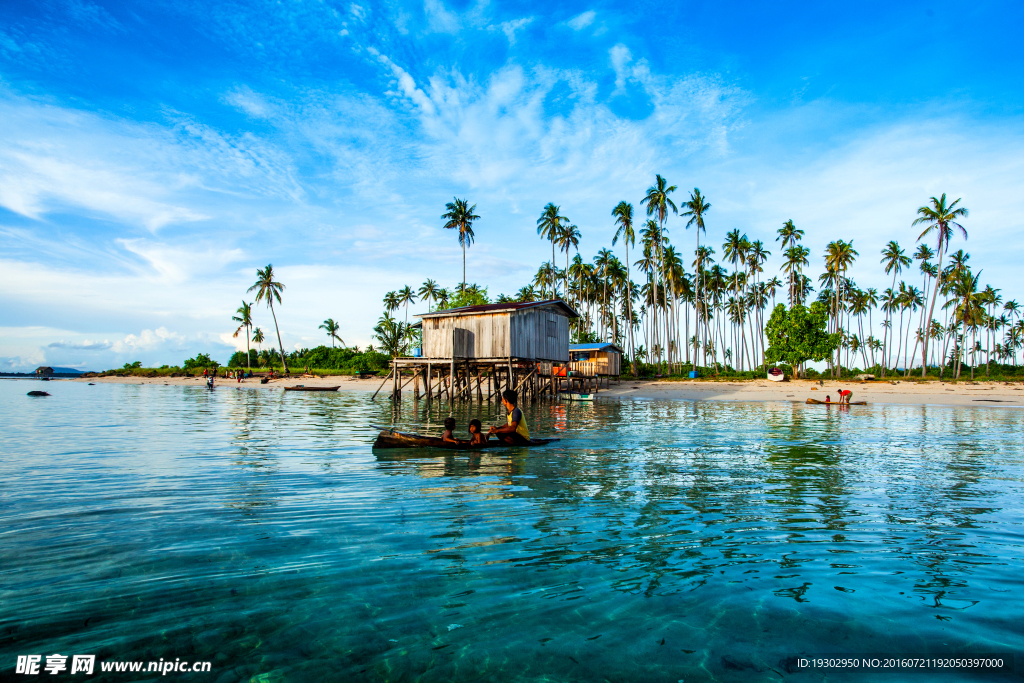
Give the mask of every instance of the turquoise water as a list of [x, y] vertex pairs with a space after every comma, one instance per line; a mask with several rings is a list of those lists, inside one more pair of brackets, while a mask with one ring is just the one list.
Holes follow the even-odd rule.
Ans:
[[[375, 424], [393, 419], [388, 403], [361, 393], [289, 394], [277, 391], [0, 381], [4, 445], [0, 468], [0, 665], [10, 675], [17, 654], [96, 654], [98, 660], [210, 660], [213, 671], [177, 676], [182, 680], [235, 681], [645, 681], [822, 680], [822, 674], [787, 670], [786, 657], [817, 653], [932, 654], [1018, 653], [1017, 671], [1023, 671], [1024, 514], [1024, 411], [881, 405], [829, 410], [792, 404], [638, 401], [535, 405], [526, 410], [534, 435], [559, 434], [563, 440], [549, 447], [481, 454], [371, 450]], [[426, 420], [425, 406], [405, 402], [399, 420]], [[171, 676], [106, 674], [106, 680], [172, 680]], [[965, 680], [970, 674], [920, 674], [917, 680]], [[849, 680], [904, 680], [907, 675], [857, 674]], [[475, 405], [457, 416], [462, 426], [470, 416], [494, 416]], [[24, 392], [40, 387], [54, 395], [30, 399]], [[1017, 672], [978, 680], [1021, 677]]]

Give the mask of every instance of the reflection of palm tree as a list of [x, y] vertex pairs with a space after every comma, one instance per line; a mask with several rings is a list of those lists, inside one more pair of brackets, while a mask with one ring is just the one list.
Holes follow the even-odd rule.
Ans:
[[[931, 197], [931, 206], [923, 206], [918, 209], [919, 216], [911, 225], [923, 224], [927, 226], [919, 236], [918, 241], [934, 230], [937, 235], [938, 272], [942, 272], [942, 261], [943, 255], [954, 232], [954, 228], [958, 229], [966, 241], [968, 232], [956, 220], [968, 216], [968, 210], [964, 207], [958, 207], [959, 198], [947, 206], [945, 193], [938, 199]], [[922, 378], [927, 373], [927, 355], [928, 339], [927, 334], [923, 342], [923, 349]], [[933, 292], [927, 320], [932, 320], [938, 290], [937, 281]]]
[[[549, 202], [544, 208], [540, 217], [537, 221], [537, 232], [542, 237], [550, 240], [552, 247], [552, 253], [551, 268], [554, 269], [555, 259], [555, 244], [561, 232], [562, 227], [562, 223], [569, 220], [565, 217], [560, 215], [560, 208], [552, 203]], [[551, 298], [554, 298], [554, 273], [550, 272]]]
[[459, 230], [458, 240], [463, 252], [463, 271], [462, 292], [465, 293], [466, 275], [466, 248], [473, 243], [475, 237], [472, 226], [474, 220], [479, 219], [478, 215], [472, 214], [477, 205], [469, 206], [467, 200], [454, 198], [453, 202], [446, 203], [447, 211], [440, 217], [447, 220], [443, 227], [447, 229], [455, 229]]
[[256, 303], [265, 300], [272, 313], [279, 344], [284, 373], [288, 373], [287, 361], [284, 352], [273, 304], [275, 298], [280, 305], [281, 301], [280, 293], [285, 288], [283, 284], [274, 280], [273, 266], [269, 264], [265, 269], [257, 269], [257, 281], [247, 291], [257, 290]]
[[419, 289], [418, 294], [421, 300], [427, 301], [428, 305], [428, 312], [430, 312], [430, 302], [438, 298], [440, 291], [438, 284], [433, 279], [427, 279]]
[[233, 321], [240, 324], [233, 335], [235, 339], [244, 328], [246, 331], [247, 353], [246, 352], [247, 365], [247, 369], [251, 371], [251, 364], [249, 358], [249, 329], [252, 325], [251, 308], [251, 304], [243, 300], [241, 306], [236, 310], [237, 315], [232, 317]]
[[334, 341], [336, 339], [342, 343], [343, 347], [346, 345], [337, 333], [340, 328], [340, 324], [334, 321], [333, 318], [327, 318], [319, 327], [319, 329], [324, 329], [327, 333], [332, 342], [332, 348], [334, 348]]

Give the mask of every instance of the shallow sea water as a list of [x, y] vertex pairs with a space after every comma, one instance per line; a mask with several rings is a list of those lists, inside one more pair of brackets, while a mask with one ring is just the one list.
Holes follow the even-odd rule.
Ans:
[[[392, 422], [390, 404], [363, 393], [303, 394], [279, 391], [0, 381], [3, 445], [0, 469], [0, 669], [11, 675], [17, 654], [96, 654], [98, 660], [210, 660], [212, 672], [177, 675], [180, 680], [229, 681], [844, 681], [843, 675], [791, 671], [787, 657], [840, 652], [881, 655], [1017, 653], [1014, 673], [975, 675], [978, 680], [1020, 679], [1024, 673], [1024, 502], [1024, 411], [879, 405], [838, 410], [783, 403], [625, 401], [527, 406], [531, 433], [562, 437], [549, 447], [480, 453], [372, 451], [373, 425]], [[848, 680], [967, 680], [971, 673], [853, 674]], [[475, 404], [456, 413], [462, 429], [471, 416], [493, 421], [498, 409]], [[88, 680], [173, 680], [176, 675], [98, 673]], [[405, 400], [399, 421], [426, 421], [426, 403]], [[25, 392], [43, 387], [54, 395], [31, 399]]]

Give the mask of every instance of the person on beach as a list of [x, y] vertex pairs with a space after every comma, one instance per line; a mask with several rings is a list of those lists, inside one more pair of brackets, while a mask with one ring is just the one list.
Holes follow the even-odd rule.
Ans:
[[487, 435], [496, 434], [499, 439], [510, 445], [528, 445], [530, 440], [529, 430], [523, 413], [517, 406], [517, 392], [510, 389], [502, 393], [502, 404], [508, 412], [506, 425], [491, 427]]
[[849, 404], [851, 400], [852, 394], [852, 390], [844, 389], [839, 390], [839, 404]]
[[469, 444], [474, 445], [481, 445], [486, 444], [489, 438], [489, 434], [482, 434], [482, 424], [479, 419], [474, 419], [469, 422], [468, 430], [471, 436]]
[[442, 435], [442, 441], [446, 442], [459, 444], [463, 442], [454, 437], [453, 433], [456, 427], [456, 422], [453, 417], [449, 417], [444, 420], [445, 430]]

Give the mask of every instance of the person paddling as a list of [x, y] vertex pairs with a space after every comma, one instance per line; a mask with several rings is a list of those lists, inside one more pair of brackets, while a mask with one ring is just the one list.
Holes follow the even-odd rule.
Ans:
[[507, 411], [506, 425], [500, 426], [492, 426], [487, 435], [495, 434], [501, 440], [511, 445], [529, 445], [530, 439], [529, 430], [523, 413], [517, 406], [517, 392], [510, 389], [502, 392], [502, 403]]

